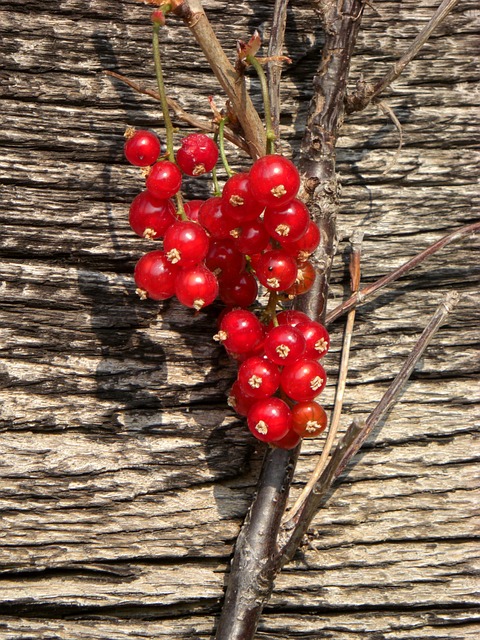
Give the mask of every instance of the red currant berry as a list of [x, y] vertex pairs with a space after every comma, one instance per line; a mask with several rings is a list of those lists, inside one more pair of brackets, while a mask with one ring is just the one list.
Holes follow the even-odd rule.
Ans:
[[144, 130], [134, 131], [132, 128], [128, 128], [126, 134], [127, 140], [124, 146], [124, 150], [125, 156], [129, 163], [135, 166], [144, 167], [151, 165], [156, 162], [160, 154], [161, 148], [160, 142], [157, 136], [152, 132]]
[[219, 283], [220, 287], [219, 297], [225, 304], [238, 307], [248, 307], [254, 303], [257, 297], [258, 291], [258, 285], [254, 276], [244, 270], [238, 276], [221, 278]]
[[296, 328], [285, 325], [280, 325], [269, 330], [265, 340], [264, 347], [266, 356], [273, 362], [278, 365], [285, 366], [294, 362], [300, 358], [305, 351], [306, 346], [304, 337]]
[[329, 351], [330, 341], [329, 335], [324, 326], [319, 323], [309, 319], [308, 321], [298, 324], [297, 328], [303, 335], [306, 341], [306, 349], [304, 357], [308, 359], [320, 359]]
[[231, 235], [234, 239], [236, 248], [242, 253], [250, 256], [261, 252], [266, 249], [269, 243], [270, 237], [261, 219], [256, 219], [238, 228], [231, 231]]
[[292, 201], [299, 189], [300, 185], [300, 177], [298, 171], [291, 161], [282, 156], [273, 154], [264, 156], [255, 161], [250, 171], [250, 190], [253, 196], [262, 204], [269, 207], [282, 207]]
[[200, 207], [204, 204], [204, 200], [192, 200], [184, 203], [184, 211], [188, 218], [194, 222], [198, 222], [198, 216]]
[[221, 322], [218, 334], [213, 338], [221, 342], [229, 352], [239, 354], [251, 352], [255, 349], [263, 342], [264, 336], [264, 327], [255, 315], [249, 311], [242, 309], [237, 309], [231, 311], [225, 315]]
[[237, 381], [236, 381], [230, 390], [228, 397], [227, 403], [234, 411], [240, 415], [245, 416], [247, 415], [249, 410], [258, 400], [252, 397], [245, 394], [240, 387]]
[[293, 242], [287, 239], [282, 241], [282, 248], [300, 262], [306, 261], [318, 246], [320, 242], [320, 232], [318, 226], [311, 220], [305, 234], [299, 239]]
[[236, 222], [227, 217], [221, 208], [222, 200], [220, 197], [212, 197], [205, 201], [200, 208], [198, 216], [198, 220], [202, 226], [206, 229], [213, 238], [218, 239], [231, 238], [230, 232], [236, 227]]
[[145, 190], [135, 197], [130, 207], [129, 218], [129, 222], [132, 229], [137, 235], [151, 239], [158, 239], [162, 238], [168, 228], [177, 220], [173, 203], [169, 200], [157, 200], [149, 191]]
[[255, 267], [255, 272], [260, 283], [270, 290], [277, 291], [284, 291], [293, 285], [297, 276], [297, 266], [292, 257], [280, 250], [272, 250], [261, 255]]
[[149, 297], [155, 300], [164, 300], [173, 296], [175, 292], [175, 278], [179, 271], [179, 268], [169, 263], [163, 251], [153, 251], [146, 254], [137, 262], [134, 273], [135, 282], [137, 286], [137, 292], [143, 299]]
[[206, 256], [205, 261], [206, 266], [219, 278], [235, 278], [244, 270], [246, 263], [245, 257], [235, 247], [233, 239], [228, 239], [221, 240], [215, 240], [211, 242], [210, 247]]
[[209, 248], [209, 239], [204, 229], [197, 223], [190, 221], [179, 221], [168, 228], [165, 234], [164, 241], [164, 249], [167, 259], [173, 264], [177, 264], [182, 267], [191, 266], [202, 261], [205, 257]]
[[259, 356], [255, 356], [249, 358], [242, 363], [238, 372], [238, 382], [243, 391], [248, 394], [259, 399], [266, 398], [272, 395], [277, 391], [280, 381], [280, 370], [275, 364], [268, 360]]
[[314, 283], [316, 277], [316, 273], [312, 264], [308, 261], [298, 265], [297, 276], [295, 282], [286, 292], [289, 296], [294, 297], [305, 293], [310, 290]]
[[305, 438], [310, 437], [315, 437], [324, 431], [327, 425], [327, 416], [323, 408], [319, 404], [314, 401], [307, 401], [295, 404], [292, 410], [293, 430], [300, 436]]
[[218, 158], [218, 148], [214, 141], [205, 134], [198, 133], [191, 134], [182, 139], [181, 145], [176, 154], [176, 161], [181, 170], [186, 174], [192, 176], [198, 176], [211, 171], [217, 162]]
[[315, 360], [309, 360], [302, 358], [284, 368], [281, 375], [281, 388], [290, 398], [299, 402], [313, 400], [324, 389], [326, 382], [326, 373], [322, 366]]
[[255, 437], [264, 442], [277, 442], [286, 436], [290, 429], [292, 421], [291, 412], [287, 404], [283, 400], [273, 397], [257, 401], [249, 410], [247, 416], [247, 423], [250, 430]]
[[[294, 327], [303, 322], [311, 321], [308, 315], [300, 311], [296, 310], [286, 310], [277, 314], [277, 320], [280, 325], [286, 324]], [[273, 324], [268, 327], [270, 329]]]
[[167, 199], [173, 196], [180, 190], [182, 179], [182, 175], [180, 169], [172, 162], [164, 160], [156, 163], [152, 166], [146, 180], [146, 188], [156, 197], [160, 199]]
[[274, 446], [286, 450], [290, 450], [296, 447], [301, 441], [301, 437], [291, 428], [284, 437], [279, 440], [274, 442]]
[[289, 204], [277, 209], [266, 208], [264, 215], [264, 224], [271, 237], [280, 243], [299, 240], [306, 232], [308, 228], [310, 220], [310, 216], [307, 208], [299, 199], [294, 199]]
[[263, 211], [265, 207], [256, 200], [252, 195], [249, 189], [249, 173], [237, 173], [228, 179], [224, 186], [222, 197], [222, 208], [226, 215], [238, 222], [245, 222], [257, 219]]
[[181, 269], [176, 278], [175, 285], [175, 293], [179, 301], [185, 306], [199, 310], [212, 303], [215, 299], [218, 293], [218, 283], [215, 275], [202, 264], [198, 264], [194, 266]]

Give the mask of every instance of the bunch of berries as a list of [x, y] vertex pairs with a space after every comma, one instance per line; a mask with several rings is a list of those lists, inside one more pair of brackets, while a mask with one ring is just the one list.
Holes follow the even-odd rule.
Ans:
[[[205, 134], [191, 134], [183, 139], [175, 157], [176, 162], [160, 158], [161, 146], [156, 135], [148, 131], [126, 130], [125, 157], [134, 165], [146, 168], [146, 189], [133, 200], [130, 209], [130, 226], [141, 237], [163, 241], [163, 248], [144, 254], [135, 267], [136, 290], [142, 298], [165, 300], [175, 295], [182, 304], [198, 311], [218, 298], [230, 309], [221, 320], [219, 332], [215, 337], [240, 364], [237, 380], [231, 390], [229, 402], [239, 414], [246, 415], [249, 428], [257, 438], [284, 448], [293, 448], [301, 438], [316, 435], [326, 427], [326, 413], [313, 399], [323, 390], [326, 380], [325, 371], [318, 361], [328, 351], [329, 339], [325, 328], [298, 311], [283, 311], [275, 316], [276, 301], [291, 299], [309, 290], [315, 280], [315, 271], [308, 258], [319, 244], [320, 234], [305, 205], [296, 197], [300, 186], [300, 177], [293, 163], [283, 156], [272, 154], [256, 160], [249, 171], [233, 174], [225, 183], [222, 195], [181, 204], [182, 175], [199, 176], [213, 169], [218, 159], [217, 145]], [[266, 327], [248, 308], [257, 301], [260, 284], [276, 298]], [[179, 214], [170, 199], [177, 196]]]

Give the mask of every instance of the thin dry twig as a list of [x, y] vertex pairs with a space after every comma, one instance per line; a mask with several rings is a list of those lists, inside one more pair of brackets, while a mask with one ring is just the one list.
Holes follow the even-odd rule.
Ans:
[[[275, 4], [269, 43], [268, 52], [269, 57], [276, 58], [282, 54], [286, 24], [288, 4], [289, 0], [276, 0]], [[267, 69], [269, 80], [269, 94], [271, 110], [272, 124], [277, 140], [280, 136], [279, 124], [280, 120], [280, 84], [282, 69], [282, 63], [277, 60], [268, 63]]]
[[392, 66], [382, 79], [375, 84], [367, 83], [360, 83], [356, 93], [347, 96], [346, 101], [346, 112], [349, 113], [364, 109], [370, 102], [374, 100], [401, 75], [406, 66], [410, 63], [430, 37], [433, 32], [445, 19], [454, 8], [458, 4], [459, 0], [443, 0], [428, 23], [417, 36], [403, 56], [396, 62]]
[[378, 106], [385, 115], [391, 119], [398, 132], [399, 136], [399, 142], [396, 150], [393, 157], [391, 158], [383, 172], [382, 171], [383, 175], [387, 174], [396, 164], [403, 146], [403, 130], [401, 124], [393, 110], [385, 101], [378, 101]]
[[[297, 500], [287, 514], [288, 520], [294, 518], [296, 513], [301, 509], [307, 497], [313, 489], [325, 468], [338, 431], [343, 405], [343, 401], [348, 371], [350, 348], [356, 311], [353, 307], [348, 314], [345, 330], [340, 367], [333, 412], [327, 437], [318, 462], [308, 481]], [[351, 239], [352, 250], [350, 262], [351, 289], [354, 293], [358, 291], [360, 282], [361, 245], [364, 233], [356, 230]]]
[[390, 273], [352, 295], [344, 302], [328, 313], [325, 320], [325, 324], [329, 324], [348, 311], [352, 308], [372, 297], [372, 295], [385, 286], [397, 280], [426, 259], [450, 243], [480, 230], [480, 222], [476, 222], [460, 228], [443, 237], [433, 244]]
[[331, 458], [329, 463], [306, 500], [302, 508], [284, 527], [277, 559], [278, 565], [282, 566], [292, 558], [328, 490], [334, 481], [338, 478], [352, 458], [359, 450], [372, 431], [393, 407], [397, 401], [416, 364], [423, 354], [433, 337], [459, 300], [459, 294], [454, 291], [446, 294], [408, 357], [386, 392], [366, 421], [360, 426], [355, 422], [350, 426]]
[[[173, 99], [167, 96], [167, 102], [169, 106], [178, 118], [195, 128], [206, 132], [215, 133], [218, 127], [211, 122], [191, 115], [187, 112]], [[116, 72], [105, 70], [104, 74], [115, 78], [119, 80], [141, 94], [150, 96], [156, 100], [160, 101], [160, 95], [155, 91], [147, 88]], [[249, 153], [249, 147], [244, 139], [225, 128], [224, 136], [231, 142], [246, 152]]]

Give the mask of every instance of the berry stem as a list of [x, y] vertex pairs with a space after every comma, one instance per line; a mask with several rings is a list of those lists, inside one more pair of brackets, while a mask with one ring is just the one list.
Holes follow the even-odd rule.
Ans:
[[169, 112], [163, 77], [163, 73], [162, 69], [159, 40], [159, 35], [160, 25], [156, 23], [153, 26], [153, 53], [156, 77], [157, 81], [158, 91], [160, 99], [166, 133], [166, 139], [168, 158], [171, 162], [175, 163], [175, 158], [173, 144], [173, 128]]
[[219, 121], [218, 134], [218, 140], [220, 155], [226, 172], [229, 178], [234, 174], [230, 167], [226, 156], [224, 144], [224, 133], [225, 125], [229, 118], [225, 117]]
[[270, 322], [270, 319], [275, 327], [279, 325], [278, 320], [276, 314], [276, 310], [278, 299], [278, 294], [274, 291], [270, 291], [268, 302], [265, 308], [265, 315]]
[[271, 154], [275, 152], [274, 145], [276, 137], [272, 122], [268, 85], [266, 75], [259, 61], [252, 55], [248, 55], [246, 58], [247, 63], [253, 66], [258, 76], [260, 81], [264, 106], [266, 133], [266, 155]]

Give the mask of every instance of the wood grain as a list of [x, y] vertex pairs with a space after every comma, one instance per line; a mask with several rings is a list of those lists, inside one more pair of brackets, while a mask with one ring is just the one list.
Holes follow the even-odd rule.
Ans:
[[[0, 79], [1, 289], [0, 432], [0, 639], [210, 638], [219, 609], [232, 545], [254, 489], [263, 452], [224, 403], [235, 369], [212, 339], [219, 307], [194, 317], [173, 301], [160, 305], [137, 300], [131, 275], [136, 260], [153, 245], [133, 236], [127, 221], [129, 202], [142, 187], [141, 176], [122, 159], [123, 132], [127, 123], [161, 130], [159, 105], [101, 74], [103, 69], [113, 69], [154, 87], [147, 8], [138, 2], [43, 0], [30, 5], [14, 0], [1, 4]], [[387, 388], [443, 292], [455, 288], [463, 295], [459, 306], [421, 362], [399, 403], [331, 494], [294, 562], [282, 572], [259, 628], [258, 638], [473, 639], [478, 637], [478, 470], [478, 238], [452, 245], [358, 310], [342, 426], [368, 413]], [[346, 238], [360, 226], [365, 232], [362, 282], [375, 280], [454, 228], [478, 219], [479, 106], [478, 81], [479, 10], [476, 2], [464, 0], [385, 96], [403, 126], [405, 145], [393, 169], [383, 174], [399, 142], [394, 126], [373, 106], [346, 119], [337, 151], [343, 186], [339, 257], [334, 270], [330, 307], [346, 295]], [[361, 76], [374, 81], [402, 54], [438, 4], [432, 0], [396, 3], [380, 0], [366, 11], [353, 64], [351, 87]], [[308, 3], [292, 3], [287, 26], [286, 52], [294, 62], [282, 72], [282, 148], [297, 153], [323, 37]], [[222, 104], [221, 93], [185, 28], [175, 22], [166, 29], [165, 44], [169, 93], [190, 111], [209, 117], [208, 94]], [[207, 1], [204, 5], [231, 59], [237, 42], [259, 27], [266, 37], [274, 3]], [[330, 375], [324, 405], [331, 410], [342, 331], [340, 321], [332, 327], [332, 351], [325, 362]], [[304, 444], [292, 498], [314, 464], [321, 440]], [[208, 195], [208, 179], [187, 182], [189, 198]], [[249, 78], [255, 104], [261, 105], [257, 80]], [[233, 167], [247, 164], [229, 145]]]

